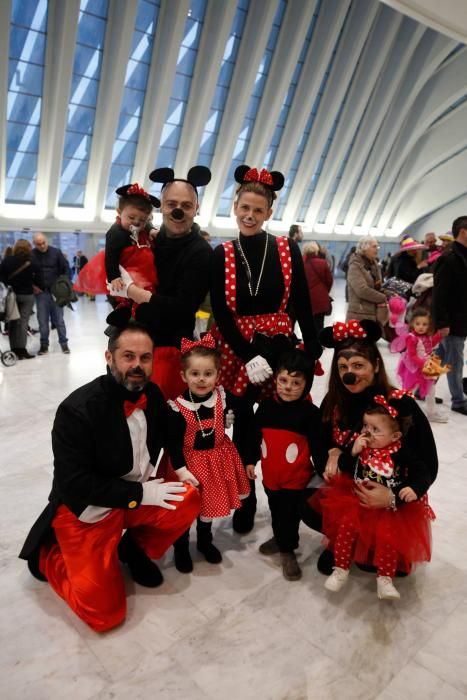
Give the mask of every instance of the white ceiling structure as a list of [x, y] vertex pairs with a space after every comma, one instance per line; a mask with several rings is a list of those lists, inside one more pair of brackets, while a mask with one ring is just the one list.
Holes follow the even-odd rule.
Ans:
[[235, 224], [230, 214], [234, 188], [232, 173], [239, 163], [283, 171], [286, 180], [269, 229], [283, 232], [295, 221], [320, 238], [359, 236], [368, 233], [393, 239], [404, 231], [447, 230], [453, 218], [467, 212], [467, 2], [463, 0], [426, 0], [419, 2], [388, 0], [64, 0], [1, 0], [0, 17], [0, 230], [40, 229], [49, 232], [85, 231], [102, 234], [114, 217], [114, 189], [133, 181], [150, 189], [148, 174], [154, 167], [169, 166], [182, 178], [193, 164], [209, 165], [214, 178], [202, 194], [199, 222], [215, 235], [229, 235]]

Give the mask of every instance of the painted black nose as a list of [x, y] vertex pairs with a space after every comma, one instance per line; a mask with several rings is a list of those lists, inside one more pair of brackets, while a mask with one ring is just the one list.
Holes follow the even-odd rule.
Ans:
[[342, 377], [342, 379], [343, 383], [347, 385], [351, 385], [355, 384], [357, 380], [357, 376], [352, 372], [346, 372]]
[[184, 213], [182, 209], [180, 208], [176, 208], [172, 210], [171, 215], [173, 219], [178, 220], [182, 220], [184, 217]]

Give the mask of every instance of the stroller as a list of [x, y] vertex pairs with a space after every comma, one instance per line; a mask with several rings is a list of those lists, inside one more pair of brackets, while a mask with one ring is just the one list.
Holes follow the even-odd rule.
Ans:
[[[10, 292], [9, 288], [2, 283], [0, 283], [0, 322], [7, 322], [7, 297]], [[18, 358], [16, 354], [12, 350], [0, 351], [0, 360], [3, 365], [8, 366], [12, 366], [16, 364]]]

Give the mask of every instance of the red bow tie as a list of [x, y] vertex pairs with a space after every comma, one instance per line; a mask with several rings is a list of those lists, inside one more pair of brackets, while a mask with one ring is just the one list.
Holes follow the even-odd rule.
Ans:
[[215, 349], [216, 343], [214, 338], [209, 332], [204, 335], [202, 339], [198, 341], [192, 341], [186, 338], [182, 338], [181, 343], [181, 354], [183, 355], [187, 353], [194, 348], [201, 347], [211, 349]]
[[145, 394], [142, 394], [137, 400], [136, 402], [132, 402], [127, 400], [124, 401], [123, 406], [124, 412], [127, 419], [137, 408], [142, 410], [146, 409], [147, 403], [147, 398]]

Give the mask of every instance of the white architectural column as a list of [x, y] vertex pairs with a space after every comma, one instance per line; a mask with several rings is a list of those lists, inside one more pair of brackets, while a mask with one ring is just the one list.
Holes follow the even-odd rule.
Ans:
[[113, 146], [117, 129], [131, 44], [134, 30], [137, 7], [137, 2], [127, 2], [127, 0], [114, 0], [109, 5], [109, 13], [106, 30], [104, 51], [91, 152], [85, 196], [85, 210], [89, 211], [93, 218], [99, 218], [105, 204], [109, 175], [111, 166]]
[[189, 8], [189, 0], [178, 0], [178, 2], [168, 1], [162, 3], [159, 15], [143, 112], [135, 160], [134, 175], [134, 181], [147, 184], [149, 172], [153, 170], [156, 161], [158, 149], [172, 90], [180, 47]]
[[50, 0], [48, 10], [47, 45], [41, 121], [37, 187], [37, 201], [39, 208], [44, 210], [46, 217], [53, 217], [57, 204], [69, 103], [80, 4], [80, 0], [69, 0], [65, 3], [58, 0]]
[[11, 0], [3, 0], [0, 3], [0, 105], [4, 105], [0, 112], [0, 203], [4, 203], [5, 193], [6, 151], [7, 145], [6, 120], [7, 110], [8, 88], [8, 70], [9, 48], [10, 19], [11, 13]]
[[315, 3], [308, 0], [296, 0], [288, 4], [285, 12], [259, 109], [257, 115], [246, 158], [246, 162], [256, 167], [262, 167], [272, 137], [297, 64], [315, 8]]
[[250, 3], [247, 19], [225, 108], [224, 116], [217, 140], [217, 146], [210, 170], [215, 174], [215, 179], [204, 192], [201, 210], [203, 217], [211, 221], [215, 218], [218, 200], [223, 188], [232, 155], [251, 95], [259, 65], [267, 44], [273, 21], [277, 8], [277, 1], [265, 0], [256, 0]]
[[236, 0], [225, 0], [221, 3], [216, 0], [209, 0], [202, 32], [192, 83], [176, 160], [175, 172], [184, 177], [191, 166], [196, 165], [196, 159], [198, 155], [202, 137], [212, 101], [215, 93], [217, 80], [230, 31], [235, 14], [237, 4]]
[[302, 200], [309, 185], [313, 170], [319, 161], [331, 128], [340, 108], [353, 73], [364, 44], [380, 7], [370, 0], [361, 0], [351, 7], [328, 82], [315, 119], [312, 133], [304, 152], [296, 178], [294, 187], [290, 194], [284, 213], [284, 219], [295, 220], [298, 215]]

